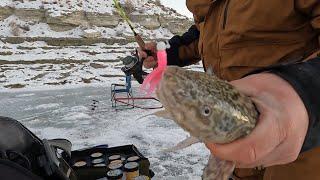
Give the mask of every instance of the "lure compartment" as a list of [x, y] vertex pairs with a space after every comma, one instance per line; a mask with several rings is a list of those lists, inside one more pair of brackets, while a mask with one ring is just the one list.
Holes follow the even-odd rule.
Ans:
[[[106, 177], [108, 169], [109, 162], [108, 158], [113, 155], [120, 155], [123, 159], [127, 159], [128, 157], [137, 156], [140, 158], [139, 162], [139, 171], [140, 175], [144, 175], [151, 178], [155, 175], [151, 169], [150, 171], [150, 163], [148, 159], [142, 155], [134, 145], [130, 145], [115, 147], [110, 147], [110, 149], [107, 145], [104, 145], [91, 148], [73, 151], [72, 150], [70, 159], [65, 153], [61, 154], [66, 161], [75, 172], [78, 180], [95, 180], [101, 178]], [[105, 163], [106, 167], [95, 167], [92, 162], [95, 158], [90, 155], [95, 153], [102, 153], [102, 156], [98, 158], [103, 158]], [[74, 166], [76, 162], [80, 161], [85, 162], [87, 165], [79, 167]]]

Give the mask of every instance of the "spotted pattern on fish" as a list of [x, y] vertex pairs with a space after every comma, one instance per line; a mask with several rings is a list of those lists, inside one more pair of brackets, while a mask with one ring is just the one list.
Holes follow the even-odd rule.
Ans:
[[[201, 72], [189, 71], [179, 67], [169, 66], [165, 72], [157, 90], [157, 95], [167, 112], [173, 120], [185, 130], [189, 132], [193, 137], [197, 138], [202, 142], [209, 142], [222, 144], [231, 142], [247, 135], [254, 129], [258, 117], [258, 113], [253, 103], [250, 98], [244, 95], [231, 85], [215, 76]], [[234, 163], [221, 160], [211, 156], [203, 174], [203, 179], [208, 180], [227, 180], [235, 167]]]

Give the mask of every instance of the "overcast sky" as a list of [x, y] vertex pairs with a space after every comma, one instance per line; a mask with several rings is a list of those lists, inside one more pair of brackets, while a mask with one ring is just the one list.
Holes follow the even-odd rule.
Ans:
[[176, 10], [180, 13], [189, 17], [192, 17], [192, 15], [189, 11], [186, 6], [186, 0], [161, 0], [162, 3], [166, 6], [172, 7], [172, 8]]

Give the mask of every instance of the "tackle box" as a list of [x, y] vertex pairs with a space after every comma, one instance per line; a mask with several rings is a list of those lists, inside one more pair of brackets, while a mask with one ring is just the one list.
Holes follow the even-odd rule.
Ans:
[[[106, 177], [108, 169], [109, 160], [109, 156], [120, 155], [125, 164], [126, 159], [133, 156], [137, 156], [141, 159], [138, 161], [139, 167], [139, 174], [142, 175], [147, 176], [151, 179], [154, 175], [153, 171], [150, 168], [150, 163], [148, 159], [142, 155], [134, 145], [128, 145], [116, 147], [108, 147], [108, 145], [103, 145], [95, 147], [86, 149], [71, 151], [71, 159], [64, 153], [61, 155], [75, 172], [78, 180], [95, 180]], [[98, 158], [106, 160], [103, 163], [106, 165], [102, 167], [95, 167], [93, 161]], [[93, 154], [101, 156], [98, 157], [92, 157]], [[75, 164], [78, 162], [78, 165]]]

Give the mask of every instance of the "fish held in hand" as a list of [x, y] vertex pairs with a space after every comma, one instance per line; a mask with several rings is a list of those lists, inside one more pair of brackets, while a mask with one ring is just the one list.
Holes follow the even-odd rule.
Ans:
[[[182, 148], [197, 142], [196, 139], [202, 142], [207, 142], [221, 144], [229, 143], [247, 135], [254, 129], [258, 117], [258, 113], [251, 99], [238, 91], [235, 87], [213, 75], [211, 75], [201, 72], [189, 71], [179, 67], [170, 66], [165, 69], [162, 79], [156, 92], [159, 99], [163, 105], [166, 113], [161, 112], [172, 119], [180, 126], [191, 134], [192, 138], [179, 145]], [[235, 163], [222, 160], [215, 157], [211, 156], [202, 176], [203, 180], [227, 180], [232, 173], [235, 167]], [[182, 149], [180, 147], [171, 149]], [[189, 142], [191, 144], [185, 144]]]

